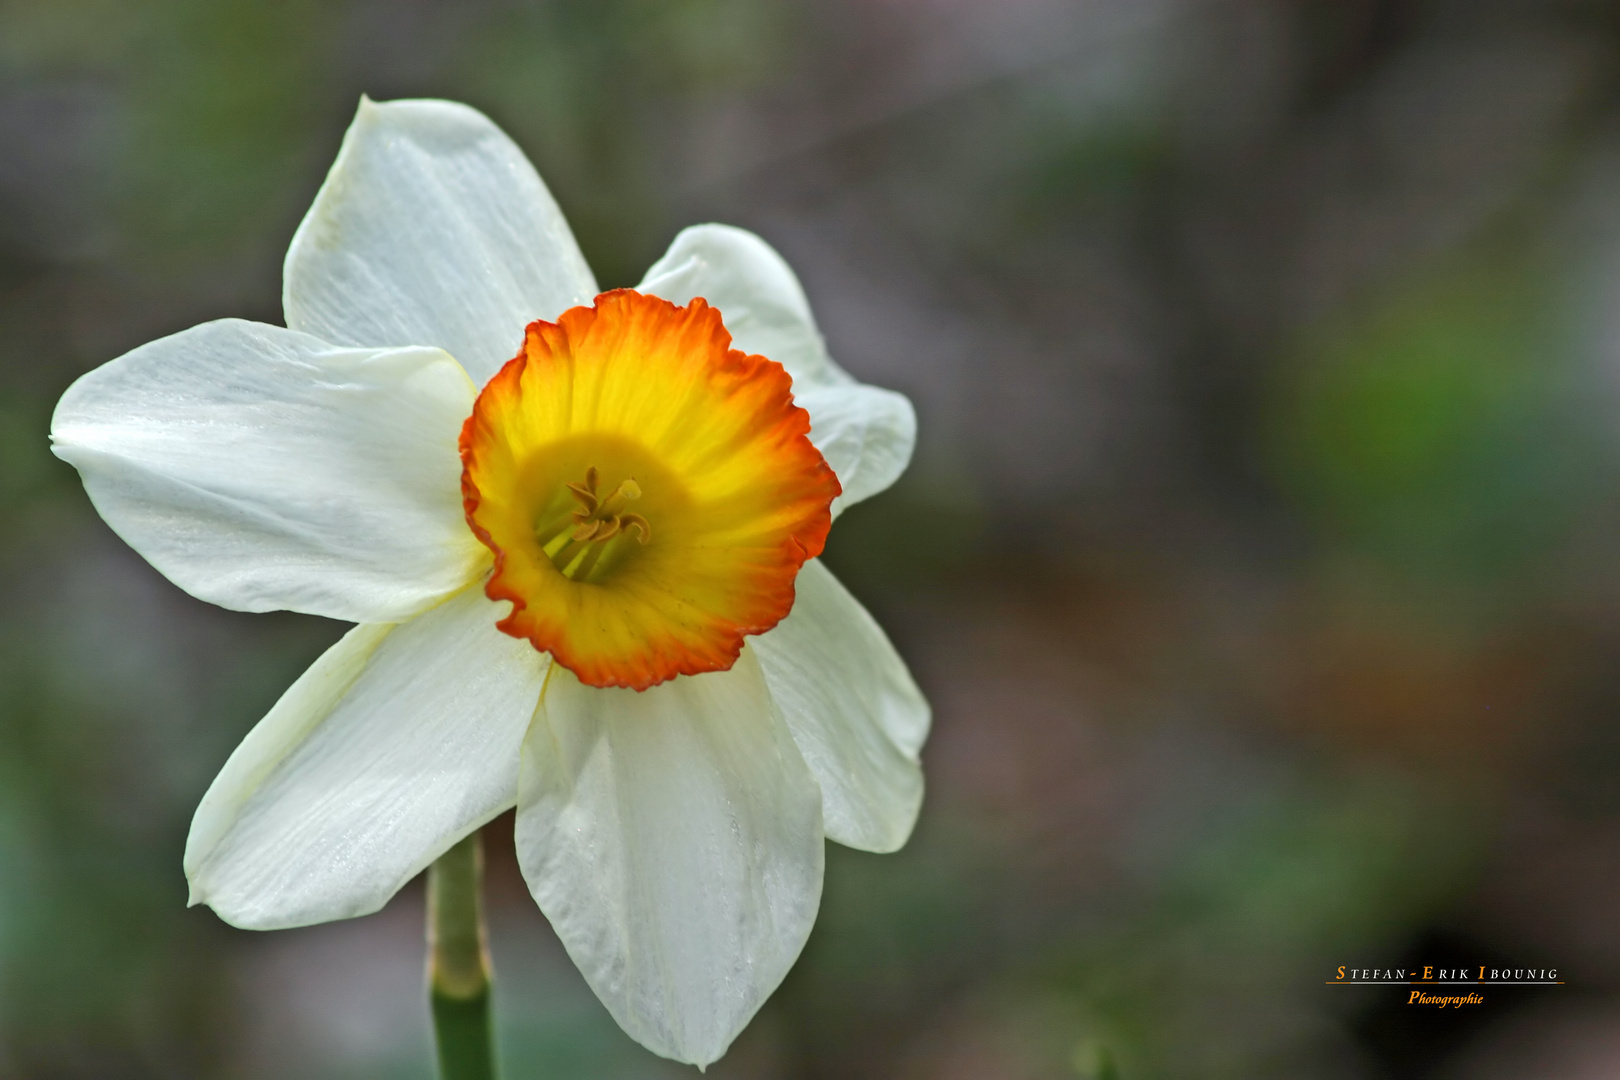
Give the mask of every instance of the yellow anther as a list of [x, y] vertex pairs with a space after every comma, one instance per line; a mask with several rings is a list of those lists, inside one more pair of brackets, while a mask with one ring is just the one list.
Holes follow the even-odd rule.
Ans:
[[641, 515], [633, 513], [626, 513], [619, 516], [618, 521], [622, 521], [623, 525], [637, 529], [639, 543], [645, 545], [650, 541], [651, 531], [649, 523]]
[[[593, 491], [584, 485], [570, 481], [567, 486], [580, 504], [583, 511], [587, 515], [594, 512], [598, 508], [599, 500]], [[576, 510], [576, 515], [582, 511]]]

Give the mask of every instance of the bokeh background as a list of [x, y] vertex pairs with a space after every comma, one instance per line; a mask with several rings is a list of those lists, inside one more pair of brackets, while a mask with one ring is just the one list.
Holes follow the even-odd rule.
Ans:
[[[77, 375], [149, 339], [227, 314], [279, 322], [279, 260], [362, 94], [465, 99], [505, 126], [543, 171], [605, 287], [633, 284], [683, 224], [718, 219], [758, 230], [794, 263], [839, 361], [860, 378], [909, 393], [922, 419], [916, 462], [898, 487], [841, 519], [827, 558], [888, 627], [936, 706], [927, 803], [911, 846], [888, 858], [830, 849], [822, 915], [799, 966], [711, 1075], [721, 1078], [1547, 1078], [1620, 1077], [1620, 2], [1587, 0], [0, 0], [0, 1078], [428, 1080], [419, 887], [367, 920], [269, 935], [234, 931], [186, 901], [179, 859], [192, 808], [233, 745], [342, 627], [310, 617], [233, 615], [190, 600], [115, 540], [45, 441], [53, 401]], [[516, 875], [507, 817], [488, 831], [500, 1036], [510, 1076], [631, 1079], [690, 1076], [623, 1037], [571, 967]], [[1339, 967], [1444, 964], [1555, 967], [1568, 983], [1443, 1013], [1406, 1009], [1402, 992], [1325, 985]]]

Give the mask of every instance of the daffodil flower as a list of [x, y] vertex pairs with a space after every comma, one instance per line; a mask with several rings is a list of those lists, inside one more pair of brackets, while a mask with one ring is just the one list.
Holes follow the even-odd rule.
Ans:
[[599, 292], [559, 210], [524, 154], [481, 113], [451, 102], [363, 103], [284, 263], [285, 327], [221, 319], [147, 344], [83, 376], [64, 394], [52, 421], [54, 452], [77, 468], [99, 513], [126, 542], [187, 593], [233, 610], [293, 610], [358, 623], [297, 680], [232, 754], [198, 806], [183, 858], [193, 897], [239, 928], [289, 928], [373, 912], [452, 845], [515, 804], [517, 857], [534, 896], [587, 980], [626, 1031], [657, 1053], [700, 1065], [717, 1059], [797, 959], [820, 903], [824, 836], [869, 852], [904, 844], [919, 809], [929, 708], [880, 627], [815, 558], [838, 511], [891, 485], [909, 461], [916, 423], [905, 397], [856, 382], [830, 360], [794, 274], [758, 236], [715, 224], [686, 229], [634, 290]]

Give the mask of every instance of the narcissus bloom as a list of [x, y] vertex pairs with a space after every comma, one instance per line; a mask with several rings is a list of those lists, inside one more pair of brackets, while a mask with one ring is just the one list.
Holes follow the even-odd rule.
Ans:
[[892, 851], [907, 840], [923, 794], [917, 755], [929, 727], [929, 709], [882, 630], [816, 559], [838, 511], [891, 485], [909, 461], [916, 424], [903, 396], [857, 383], [830, 361], [793, 272], [758, 236], [721, 225], [686, 229], [635, 289], [600, 294], [554, 201], [519, 149], [480, 113], [452, 102], [365, 102], [289, 251], [284, 273], [285, 328], [234, 320], [211, 322], [141, 347], [80, 378], [65, 394], [52, 421], [54, 452], [78, 468], [95, 506], [114, 530], [176, 585], [233, 610], [305, 612], [358, 623], [295, 682], [228, 760], [198, 807], [184, 857], [193, 897], [241, 928], [285, 928], [371, 913], [458, 840], [515, 804], [518, 859], [532, 892], [581, 970], [624, 1029], [657, 1053], [699, 1064], [718, 1058], [801, 952], [820, 901], [824, 836], [867, 851]]

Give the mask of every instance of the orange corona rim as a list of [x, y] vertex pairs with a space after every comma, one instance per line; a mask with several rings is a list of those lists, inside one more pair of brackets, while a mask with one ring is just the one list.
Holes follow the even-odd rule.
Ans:
[[734, 350], [719, 313], [700, 298], [683, 307], [629, 290], [614, 290], [551, 321], [529, 324], [523, 350], [485, 385], [460, 436], [463, 500], [468, 525], [496, 557], [485, 594], [514, 606], [497, 627], [552, 655], [588, 685], [644, 689], [673, 677], [729, 668], [739, 655], [746, 635], [767, 631], [789, 613], [798, 569], [823, 549], [839, 481], [809, 439], [809, 416], [793, 403], [789, 374], [774, 361]]

